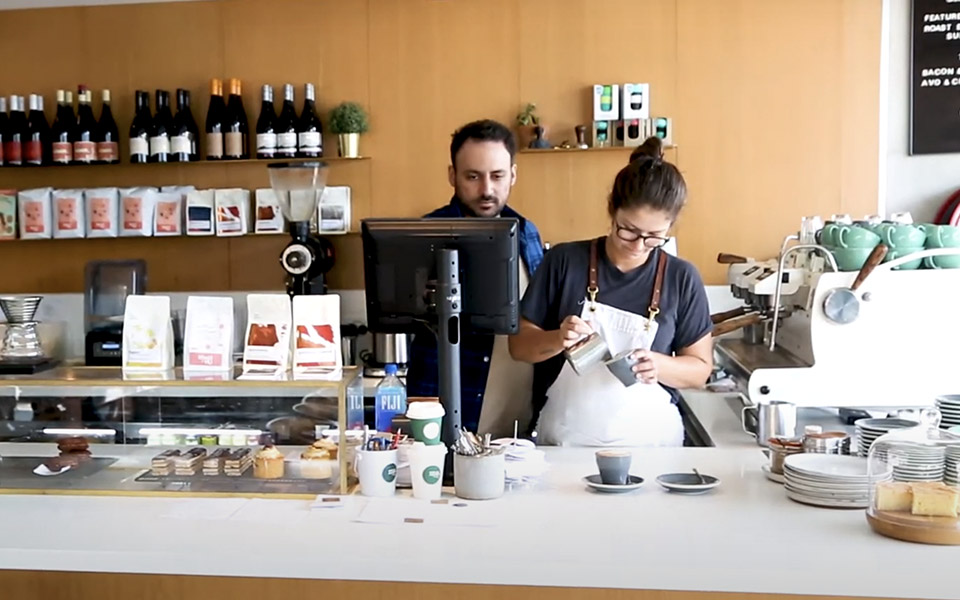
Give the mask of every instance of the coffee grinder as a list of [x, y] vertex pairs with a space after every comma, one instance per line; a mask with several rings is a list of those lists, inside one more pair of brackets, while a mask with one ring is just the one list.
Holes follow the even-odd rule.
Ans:
[[0, 307], [6, 319], [6, 327], [0, 352], [0, 374], [31, 374], [55, 365], [56, 361], [47, 357], [41, 345], [38, 333], [38, 323], [35, 319], [35, 314], [42, 299], [40, 295], [25, 297], [0, 297]]
[[147, 263], [142, 260], [119, 260], [117, 261], [92, 261], [87, 263], [85, 271], [84, 317], [85, 337], [85, 365], [90, 366], [122, 366], [123, 323], [126, 299], [129, 295], [141, 295], [146, 293]]
[[288, 223], [288, 229], [292, 239], [280, 254], [280, 264], [287, 273], [286, 288], [289, 295], [325, 294], [327, 290], [325, 275], [334, 265], [334, 250], [330, 241], [311, 232], [311, 222], [317, 214], [317, 210], [326, 185], [328, 165], [321, 161], [302, 162], [277, 163], [268, 165], [271, 187], [276, 195], [281, 211]]

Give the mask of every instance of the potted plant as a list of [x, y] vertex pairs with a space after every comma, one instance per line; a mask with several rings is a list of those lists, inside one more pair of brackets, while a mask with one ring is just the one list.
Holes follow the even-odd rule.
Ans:
[[[521, 149], [530, 147], [535, 137], [535, 128], [541, 126], [539, 117], [536, 114], [536, 103], [528, 103], [517, 116], [518, 140], [518, 144]], [[543, 135], [546, 133], [544, 128]]]
[[359, 138], [360, 134], [367, 132], [369, 127], [367, 114], [357, 102], [343, 102], [332, 110], [330, 116], [330, 131], [338, 135], [338, 144], [339, 156], [346, 158], [359, 158]]

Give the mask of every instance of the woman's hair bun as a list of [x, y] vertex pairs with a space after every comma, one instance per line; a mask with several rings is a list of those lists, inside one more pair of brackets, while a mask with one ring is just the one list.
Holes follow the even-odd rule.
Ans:
[[659, 161], [663, 159], [663, 143], [660, 137], [652, 136], [646, 139], [643, 143], [631, 152], [630, 158], [630, 162], [636, 160], [649, 158], [655, 161]]

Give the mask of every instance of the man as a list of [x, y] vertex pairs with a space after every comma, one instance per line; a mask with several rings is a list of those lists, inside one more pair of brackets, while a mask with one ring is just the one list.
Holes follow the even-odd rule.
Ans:
[[[448, 204], [428, 214], [425, 218], [496, 217], [516, 218], [519, 222], [518, 243], [521, 260], [519, 277], [521, 296], [543, 257], [542, 243], [537, 228], [507, 205], [511, 189], [516, 182], [517, 168], [515, 163], [516, 141], [512, 132], [503, 124], [490, 120], [481, 120], [466, 124], [454, 133], [450, 148], [449, 182], [454, 189], [454, 196]], [[512, 435], [515, 420], [519, 421], [520, 432], [525, 432], [531, 416], [532, 366], [511, 360], [505, 336], [482, 335], [463, 333], [460, 345], [461, 371], [461, 425], [469, 430], [499, 436]], [[407, 396], [438, 396], [437, 348], [435, 336], [422, 332], [417, 334], [411, 346], [407, 383]]]

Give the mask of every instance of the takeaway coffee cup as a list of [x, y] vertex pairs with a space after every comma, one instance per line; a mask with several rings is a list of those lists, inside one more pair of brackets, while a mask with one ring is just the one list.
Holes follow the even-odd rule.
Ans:
[[356, 450], [356, 466], [362, 495], [376, 497], [389, 497], [395, 494], [397, 478], [397, 469], [398, 451], [394, 450], [375, 451]]
[[423, 499], [435, 499], [440, 498], [447, 448], [442, 445], [427, 445], [420, 442], [414, 442], [406, 452], [409, 459], [411, 480], [414, 498]]
[[438, 401], [417, 401], [409, 402], [406, 415], [409, 420], [413, 438], [417, 441], [429, 445], [436, 445], [441, 443], [442, 421], [446, 411]]

